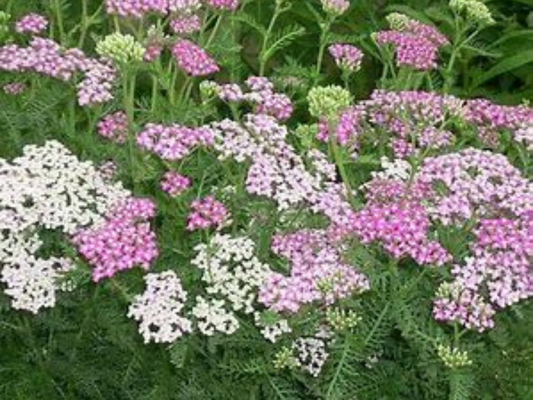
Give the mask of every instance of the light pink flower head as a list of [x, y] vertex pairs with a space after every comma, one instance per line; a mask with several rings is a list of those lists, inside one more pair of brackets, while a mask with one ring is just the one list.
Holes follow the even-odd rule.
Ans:
[[43, 16], [35, 13], [31, 13], [23, 17], [17, 21], [15, 28], [16, 32], [23, 34], [29, 34], [36, 35], [41, 33], [47, 29], [48, 25], [48, 20]]

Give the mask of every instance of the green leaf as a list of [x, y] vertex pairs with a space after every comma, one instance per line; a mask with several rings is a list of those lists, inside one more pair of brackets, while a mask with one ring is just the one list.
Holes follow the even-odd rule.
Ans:
[[474, 80], [473, 87], [477, 87], [489, 80], [518, 68], [527, 64], [533, 62], [533, 50], [530, 50], [505, 59], [497, 64], [492, 68]]

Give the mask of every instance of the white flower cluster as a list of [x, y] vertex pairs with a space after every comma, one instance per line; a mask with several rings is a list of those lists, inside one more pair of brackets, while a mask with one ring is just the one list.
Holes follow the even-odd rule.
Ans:
[[[200, 332], [206, 335], [212, 335], [217, 332], [228, 334], [234, 333], [240, 326], [235, 312], [250, 314], [255, 312], [254, 304], [256, 300], [259, 286], [263, 283], [267, 275], [271, 271], [268, 265], [261, 263], [255, 255], [255, 243], [247, 237], [232, 237], [228, 235], [217, 234], [206, 244], [201, 244], [196, 247], [197, 256], [192, 260], [192, 264], [199, 268], [203, 272], [202, 279], [206, 284], [207, 297], [197, 296], [197, 303], [192, 312], [197, 319]], [[282, 325], [278, 327], [262, 327], [270, 339], [278, 335], [277, 330], [285, 331], [289, 328]]]
[[239, 327], [239, 322], [234, 312], [227, 310], [225, 301], [218, 299], [211, 299], [207, 300], [203, 297], [197, 295], [196, 304], [192, 311], [192, 315], [196, 318], [198, 327], [201, 333], [208, 336], [212, 336], [216, 333], [221, 333], [229, 335], [237, 331]]
[[58, 275], [71, 268], [69, 260], [51, 257], [45, 260], [36, 255], [42, 244], [38, 233], [44, 229], [58, 231], [68, 235], [74, 234], [78, 229], [93, 226], [102, 221], [105, 214], [118, 202], [130, 195], [120, 185], [109, 183], [91, 163], [80, 161], [62, 145], [55, 141], [51, 141], [40, 147], [32, 145], [25, 147], [22, 156], [11, 161], [0, 160], [0, 267], [3, 267], [0, 278], [7, 286], [6, 293], [13, 298], [13, 307], [28, 310], [35, 313], [44, 307], [52, 307], [55, 303], [56, 291], [60, 289], [57, 282]]
[[188, 319], [180, 315], [183, 310], [187, 297], [187, 295], [181, 284], [180, 280], [173, 271], [166, 271], [162, 273], [152, 273], [145, 276], [146, 288], [142, 294], [135, 297], [134, 302], [129, 306], [128, 317], [132, 318], [139, 322], [139, 331], [144, 338], [145, 343], [152, 341], [159, 343], [171, 343], [185, 334], [192, 332], [192, 322]]
[[208, 294], [225, 299], [234, 311], [241, 311], [250, 315], [254, 310], [253, 304], [256, 298], [257, 288], [262, 284], [270, 270], [268, 265], [261, 263], [255, 255], [255, 243], [247, 237], [234, 238], [229, 235], [216, 234], [207, 244], [201, 244], [196, 247], [197, 255], [191, 263], [203, 271], [202, 279], [207, 285], [206, 290]]
[[396, 180], [404, 182], [408, 181], [412, 173], [412, 167], [410, 163], [406, 160], [398, 158], [391, 160], [386, 157], [382, 157], [380, 161], [381, 161], [381, 165], [382, 171], [377, 171], [371, 172], [372, 178], [378, 180]]
[[327, 349], [327, 344], [325, 340], [317, 337], [308, 337], [304, 338], [300, 338], [295, 341], [292, 346], [293, 351], [296, 353], [296, 358], [299, 366], [315, 377], [319, 375], [323, 367], [329, 356]]
[[278, 338], [283, 335], [287, 333], [291, 333], [292, 331], [286, 319], [282, 319], [275, 322], [271, 323], [266, 322], [259, 312], [254, 312], [254, 318], [256, 326], [260, 328], [260, 332], [263, 337], [273, 343], [277, 342]]

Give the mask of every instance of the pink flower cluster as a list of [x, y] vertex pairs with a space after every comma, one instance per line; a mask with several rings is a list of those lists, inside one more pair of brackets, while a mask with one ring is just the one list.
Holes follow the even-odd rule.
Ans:
[[200, 229], [207, 229], [212, 227], [217, 228], [222, 227], [228, 223], [230, 219], [230, 215], [224, 204], [218, 201], [212, 196], [207, 196], [207, 197], [193, 201], [191, 205], [191, 212], [188, 217], [187, 230], [192, 231]]
[[352, 45], [346, 44], [334, 44], [329, 47], [329, 52], [335, 61], [338, 67], [350, 71], [356, 71], [360, 69], [363, 58], [363, 54], [361, 50], [356, 47]]
[[155, 216], [156, 210], [155, 204], [151, 200], [131, 198], [127, 200], [110, 213], [106, 221], [102, 226], [81, 231], [74, 236], [73, 241], [79, 251], [93, 267], [93, 280], [96, 282], [113, 276], [118, 272], [140, 266], [145, 269], [149, 268], [151, 263], [157, 258], [158, 254], [156, 235], [152, 230], [148, 221]]
[[522, 129], [533, 126], [533, 108], [525, 106], [502, 106], [491, 102], [485, 99], [475, 99], [466, 102], [465, 120], [477, 126], [480, 137], [488, 144], [495, 145], [499, 144], [499, 133], [504, 130], [508, 130], [512, 132], [520, 131]]
[[201, 0], [106, 0], [106, 12], [113, 15], [118, 15], [125, 18], [132, 18], [141, 19], [147, 14], [155, 13], [162, 15], [166, 15], [173, 12], [188, 13], [197, 9], [201, 6]]
[[[476, 239], [472, 247], [472, 257], [467, 258], [463, 265], [456, 265], [452, 272], [456, 279], [452, 284], [460, 296], [440, 292], [435, 302], [434, 309], [434, 314], [437, 320], [458, 322], [471, 329], [483, 330], [494, 326], [493, 316], [496, 309], [503, 309], [523, 300], [533, 296], [533, 273], [531, 269], [531, 259], [533, 255], [533, 211], [516, 220], [505, 218], [482, 220], [475, 231]], [[470, 301], [470, 305], [464, 301], [465, 295]]]
[[495, 311], [491, 305], [486, 302], [480, 294], [457, 283], [443, 283], [437, 292], [437, 297], [434, 301], [433, 316], [437, 321], [446, 322], [457, 322], [469, 329], [474, 329], [482, 332], [487, 329], [494, 327], [494, 319]]
[[399, 66], [408, 66], [418, 70], [428, 70], [436, 68], [439, 48], [449, 43], [448, 39], [435, 28], [429, 25], [423, 24], [417, 21], [409, 20], [401, 30], [392, 30], [382, 31], [377, 34], [377, 42], [381, 44], [391, 44], [395, 46], [396, 50], [397, 62]]
[[183, 35], [185, 34], [189, 34], [200, 31], [202, 22], [199, 16], [195, 14], [188, 15], [180, 16], [175, 18], [170, 21], [170, 27], [174, 33]]
[[302, 306], [317, 302], [330, 305], [341, 299], [369, 290], [369, 281], [363, 274], [342, 260], [342, 244], [339, 243], [334, 231], [310, 231], [304, 230], [288, 235], [281, 235], [274, 237], [272, 247], [275, 253], [288, 259], [291, 263], [290, 275], [286, 276], [279, 273], [271, 273], [260, 289], [258, 300], [274, 311], [296, 313]]
[[170, 195], [174, 197], [179, 195], [189, 188], [191, 184], [191, 179], [188, 177], [172, 171], [165, 172], [165, 174], [161, 183], [161, 189]]
[[315, 153], [310, 157], [315, 171], [309, 172], [303, 159], [292, 146], [285, 141], [288, 134], [287, 128], [279, 123], [275, 118], [260, 114], [247, 114], [242, 125], [230, 120], [225, 120], [213, 125], [216, 135], [214, 147], [221, 154], [220, 159], [233, 158], [238, 162], [251, 161], [251, 165], [246, 181], [246, 188], [249, 193], [268, 197], [276, 202], [280, 210], [285, 210], [297, 204], [305, 203], [311, 206], [314, 212], [322, 212], [337, 224], [346, 224], [351, 208], [347, 202], [343, 185], [335, 183], [336, 176], [334, 172], [334, 167]]
[[34, 13], [26, 15], [16, 22], [15, 30], [19, 33], [24, 34], [29, 33], [27, 34], [37, 35], [43, 32], [47, 29], [48, 25], [48, 20], [44, 16]]
[[[360, 136], [363, 132], [366, 115], [366, 110], [364, 106], [360, 105], [356, 105], [348, 108], [342, 112], [336, 125], [334, 137], [340, 145], [353, 147], [354, 152], [359, 146], [359, 142]], [[331, 131], [329, 123], [326, 119], [321, 119], [319, 122], [319, 131], [318, 129], [317, 139], [326, 142], [331, 139]]]
[[27, 88], [26, 84], [19, 82], [14, 82], [6, 84], [3, 87], [3, 91], [7, 94], [13, 96], [19, 95], [20, 94], [24, 92]]
[[213, 74], [219, 71], [220, 68], [213, 58], [210, 57], [208, 53], [192, 41], [185, 39], [179, 39], [172, 49], [172, 53], [177, 62], [179, 68], [189, 75], [199, 77]]
[[461, 224], [473, 218], [490, 218], [494, 216], [511, 215], [521, 216], [533, 209], [533, 184], [520, 173], [503, 155], [472, 148], [468, 148], [463, 151], [425, 159], [422, 166], [413, 179], [419, 182], [435, 188], [435, 195], [428, 200], [428, 210], [432, 218], [437, 219], [446, 225], [453, 224]]
[[78, 101], [81, 106], [99, 104], [113, 99], [112, 89], [116, 76], [115, 70], [109, 62], [86, 57], [81, 50], [77, 49], [62, 50], [60, 46], [53, 40], [35, 37], [31, 41], [29, 47], [25, 48], [14, 45], [7, 45], [0, 48], [0, 70], [12, 72], [35, 72], [47, 76], [65, 81], [70, 81], [76, 72], [85, 72], [85, 78], [78, 84]]
[[149, 38], [145, 47], [145, 52], [143, 56], [143, 61], [148, 62], [152, 62], [158, 59], [161, 55], [164, 49], [163, 43], [157, 38]]
[[216, 9], [223, 9], [230, 10], [232, 11], [237, 9], [239, 5], [240, 1], [238, 0], [205, 0], [205, 3], [210, 6]]
[[191, 128], [175, 124], [170, 126], [154, 124], [147, 124], [143, 130], [137, 135], [137, 143], [141, 148], [151, 151], [166, 160], [171, 161], [179, 160], [189, 155], [196, 146], [213, 144], [214, 138], [214, 133], [212, 129], [203, 127], [197, 128]]
[[98, 132], [101, 136], [106, 138], [114, 142], [121, 144], [126, 142], [128, 131], [128, 123], [126, 114], [122, 111], [118, 111], [103, 118], [98, 124]]
[[429, 238], [431, 224], [426, 208], [416, 201], [394, 201], [386, 204], [370, 203], [354, 215], [352, 222], [353, 233], [360, 239], [363, 244], [367, 244], [377, 241], [383, 245], [384, 249], [397, 259], [409, 256], [420, 265], [426, 264], [440, 266], [452, 261], [451, 254], [436, 241]]
[[238, 85], [232, 84], [220, 85], [218, 88], [219, 96], [222, 100], [230, 102], [240, 102], [245, 101], [256, 105], [256, 113], [261, 114], [269, 115], [280, 121], [284, 121], [292, 115], [293, 107], [291, 100], [286, 95], [275, 92], [273, 83], [268, 78], [262, 77], [251, 77], [247, 79], [246, 84], [250, 91], [249, 93], [244, 93]]

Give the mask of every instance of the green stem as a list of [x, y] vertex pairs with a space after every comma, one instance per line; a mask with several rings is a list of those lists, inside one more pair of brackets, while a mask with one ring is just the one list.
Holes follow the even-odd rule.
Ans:
[[334, 158], [335, 163], [339, 171], [347, 192], [347, 197], [350, 203], [352, 203], [353, 195], [352, 189], [350, 183], [349, 177], [345, 168], [343, 160], [341, 151], [336, 140], [335, 134], [336, 128], [335, 124], [330, 123], [329, 130], [330, 128], [330, 139], [329, 137], [330, 148]]
[[205, 48], [208, 49], [212, 43], [217, 34], [220, 27], [223, 19], [223, 15], [222, 14], [218, 15], [218, 16], [214, 26], [208, 39], [205, 45]]
[[134, 136], [135, 130], [134, 123], [135, 125], [135, 102], [134, 104], [135, 94], [136, 76], [134, 71], [126, 71], [124, 67], [123, 74], [123, 85], [124, 107], [126, 113], [128, 124], [128, 148], [130, 165], [130, 169], [134, 190], [136, 185], [135, 161], [134, 156], [134, 145], [135, 140]]
[[157, 76], [153, 75], [152, 78], [152, 85], [151, 104], [151, 112], [154, 113], [157, 107], [158, 86], [158, 80]]
[[323, 61], [324, 55], [325, 50], [327, 43], [326, 39], [332, 24], [334, 20], [329, 16], [322, 27], [321, 25], [321, 31], [319, 45], [319, 49], [316, 66], [316, 71], [315, 84], [318, 83], [318, 79], [319, 79]]
[[278, 18], [284, 10], [280, 7], [281, 2], [276, 2], [274, 13], [271, 19], [266, 33], [263, 38], [261, 49], [259, 55], [260, 64], [259, 75], [264, 77], [267, 62], [268, 62], [267, 52], [267, 48], [269, 40], [273, 30]]
[[66, 45], [66, 38], [63, 20], [63, 18], [61, 6], [61, 1], [59, 0], [54, 0], [54, 2], [53, 6], [56, 18], [56, 21], [59, 33], [60, 40], [63, 45]]
[[82, 10], [81, 25], [81, 29], [80, 36], [77, 47], [81, 49], [84, 45], [88, 27], [89, 27], [88, 12], [87, 0], [82, 0]]

